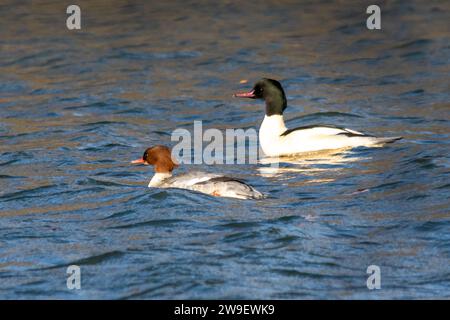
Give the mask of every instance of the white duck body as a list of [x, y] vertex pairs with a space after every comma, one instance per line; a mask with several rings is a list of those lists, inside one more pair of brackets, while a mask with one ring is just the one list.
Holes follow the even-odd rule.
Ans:
[[346, 128], [341, 128], [330, 126], [307, 126], [289, 130], [285, 126], [284, 120], [282, 115], [274, 115], [268, 116], [266, 115], [260, 127], [259, 134], [259, 143], [265, 155], [270, 156], [279, 156], [324, 150], [351, 148], [361, 146], [371, 147], [391, 142], [400, 139], [400, 137], [386, 138], [379, 138]]
[[149, 183], [148, 187], [171, 188], [187, 189], [215, 196], [243, 199], [259, 199], [263, 198], [263, 194], [258, 191], [251, 186], [240, 180], [215, 174], [196, 171], [175, 176], [167, 173], [156, 173]]

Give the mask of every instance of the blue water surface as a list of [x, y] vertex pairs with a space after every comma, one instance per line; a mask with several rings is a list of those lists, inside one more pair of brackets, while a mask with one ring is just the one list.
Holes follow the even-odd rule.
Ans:
[[[450, 150], [449, 146], [450, 124], [450, 6], [448, 1], [381, 1], [382, 29], [371, 31], [365, 27], [367, 3], [315, 1], [218, 2], [188, 1], [77, 1], [82, 11], [82, 29], [70, 31], [65, 27], [66, 4], [59, 1], [3, 1], [0, 5], [0, 299], [407, 299], [450, 298]], [[403, 140], [382, 148], [364, 148], [303, 157], [280, 163], [280, 170], [271, 172], [266, 164], [186, 165], [176, 171], [201, 170], [243, 178], [269, 196], [262, 201], [248, 201], [214, 197], [183, 190], [147, 189], [152, 168], [131, 166], [129, 161], [141, 156], [146, 147], [156, 144], [174, 145], [170, 134], [179, 127], [193, 131], [193, 121], [202, 120], [204, 129], [258, 128], [264, 115], [263, 102], [233, 99], [233, 92], [248, 90], [261, 76], [281, 80], [290, 103], [285, 115], [288, 127], [318, 123], [339, 125], [381, 136], [404, 136]], [[82, 290], [68, 290], [66, 269], [70, 265], [80, 265]], [[369, 290], [366, 285], [370, 264], [381, 268], [381, 290]]]

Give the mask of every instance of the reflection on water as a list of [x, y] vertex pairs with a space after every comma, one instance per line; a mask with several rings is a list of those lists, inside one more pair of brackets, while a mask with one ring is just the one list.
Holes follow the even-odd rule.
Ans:
[[263, 158], [258, 162], [262, 165], [269, 165], [259, 167], [258, 170], [264, 177], [282, 176], [286, 173], [295, 173], [307, 175], [310, 178], [309, 183], [316, 182], [325, 182], [334, 181], [330, 179], [319, 178], [318, 180], [313, 179], [315, 175], [323, 173], [327, 171], [336, 171], [345, 168], [344, 164], [347, 163], [364, 160], [368, 158], [359, 157], [350, 150], [352, 149], [337, 149], [335, 150], [325, 150], [321, 151], [304, 153], [300, 154], [280, 157], [267, 157]]
[[[450, 290], [449, 139], [450, 5], [448, 1], [381, 1], [382, 31], [370, 31], [365, 28], [366, 3], [318, 1], [219, 2], [77, 1], [82, 9], [82, 30], [76, 32], [65, 29], [65, 4], [57, 1], [5, 1], [0, 2], [0, 283], [0, 298], [179, 298], [448, 298]], [[243, 201], [211, 197], [183, 190], [146, 189], [152, 170], [128, 165], [130, 160], [140, 156], [146, 147], [156, 144], [171, 144], [170, 135], [176, 127], [191, 130], [194, 120], [202, 120], [204, 129], [257, 128], [263, 117], [262, 103], [232, 99], [232, 93], [243, 90], [262, 76], [279, 79], [286, 89], [289, 106], [284, 116], [289, 127], [313, 124], [334, 124], [380, 136], [401, 136], [405, 139], [383, 148], [342, 150], [285, 159], [267, 159], [252, 165], [187, 165], [178, 170], [209, 170], [245, 179], [269, 196], [261, 201]], [[66, 265], [80, 264], [82, 272], [82, 291], [69, 291], [66, 287]], [[370, 291], [366, 288], [366, 267], [373, 264], [381, 266], [382, 290]]]

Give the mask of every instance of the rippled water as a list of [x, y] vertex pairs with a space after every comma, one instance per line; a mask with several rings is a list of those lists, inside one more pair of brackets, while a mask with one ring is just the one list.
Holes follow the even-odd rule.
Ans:
[[[368, 31], [365, 25], [367, 3], [314, 1], [265, 3], [224, 1], [216, 4], [193, 1], [183, 1], [161, 4], [139, 1], [76, 1], [82, 8], [82, 31], [69, 31], [65, 28], [66, 4], [56, 1], [1, 1], [0, 10], [0, 298], [62, 298], [270, 298], [281, 299], [316, 298], [450, 298], [450, 215], [449, 211], [450, 47], [450, 6], [448, 1], [378, 1], [382, 11], [382, 31]], [[261, 201], [245, 201], [213, 197], [181, 190], [147, 189], [151, 168], [129, 166], [129, 161], [140, 156], [147, 146], [163, 143], [171, 146], [170, 135], [175, 128], [193, 129], [193, 120], [203, 120], [203, 128], [258, 128], [264, 114], [261, 102], [232, 99], [232, 92], [247, 89], [262, 76], [280, 79], [287, 91], [289, 106], [285, 115], [289, 126], [319, 123], [340, 125], [382, 136], [404, 136], [403, 140], [384, 148], [312, 155], [281, 163], [279, 172], [269, 173], [267, 165], [186, 166], [180, 171], [195, 169], [218, 172], [246, 179], [270, 197]], [[71, 291], [66, 288], [66, 268], [73, 263], [82, 266], [82, 290]], [[381, 268], [382, 290], [368, 291], [366, 267], [377, 264]]]

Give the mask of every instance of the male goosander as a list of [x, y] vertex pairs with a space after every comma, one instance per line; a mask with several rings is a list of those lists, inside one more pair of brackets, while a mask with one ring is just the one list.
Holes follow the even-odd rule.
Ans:
[[287, 129], [283, 119], [283, 113], [287, 106], [287, 100], [283, 89], [281, 85], [278, 81], [271, 79], [263, 78], [255, 84], [252, 90], [247, 93], [238, 93], [233, 96], [238, 97], [242, 97], [256, 99], [264, 99], [266, 104], [265, 111], [265, 116], [259, 131], [259, 141], [262, 149], [267, 156], [277, 156], [290, 155], [298, 153], [345, 148], [350, 148], [360, 146], [375, 146], [393, 142], [403, 137], [376, 137], [349, 129], [326, 125], [321, 125], [305, 126], [292, 129]]
[[215, 196], [236, 198], [241, 199], [259, 199], [263, 198], [263, 194], [258, 191], [251, 186], [240, 180], [234, 178], [203, 172], [196, 172], [188, 173], [177, 176], [172, 176], [172, 172], [174, 168], [178, 167], [177, 163], [173, 161], [169, 147], [161, 145], [156, 145], [145, 150], [143, 157], [140, 159], [132, 161], [133, 164], [138, 164], [153, 165], [155, 169], [155, 173], [147, 187], [172, 188], [177, 188], [193, 190]]

